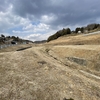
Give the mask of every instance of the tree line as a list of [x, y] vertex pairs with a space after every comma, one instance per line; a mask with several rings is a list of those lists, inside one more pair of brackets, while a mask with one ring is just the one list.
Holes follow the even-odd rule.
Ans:
[[58, 31], [54, 34], [49, 37], [48, 36], [47, 42], [52, 41], [50, 40], [54, 40], [62, 36], [70, 34], [84, 33], [87, 31], [88, 32], [95, 29], [100, 29], [100, 24], [90, 24], [85, 27], [78, 27], [73, 31], [72, 32], [70, 28], [65, 28], [67, 29], [63, 28], [63, 29]]
[[20, 44], [25, 43], [29, 43], [29, 42], [33, 43], [33, 42], [29, 40], [25, 40], [20, 38], [17, 36], [18, 37], [14, 36], [6, 36], [2, 34], [1, 33], [0, 40], [0, 44], [11, 44], [16, 43]]
[[61, 36], [68, 35], [66, 34], [71, 34], [71, 32], [70, 28], [66, 28], [66, 29], [63, 28], [62, 30], [58, 31], [53, 35], [52, 35], [47, 39], [47, 43], [48, 42], [52, 40], [54, 40]]

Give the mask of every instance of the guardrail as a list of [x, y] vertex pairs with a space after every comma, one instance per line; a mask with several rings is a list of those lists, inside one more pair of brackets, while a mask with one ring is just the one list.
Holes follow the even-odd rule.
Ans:
[[0, 49], [7, 48], [7, 47], [16, 46], [18, 44], [3, 44], [5, 45], [0, 45]]

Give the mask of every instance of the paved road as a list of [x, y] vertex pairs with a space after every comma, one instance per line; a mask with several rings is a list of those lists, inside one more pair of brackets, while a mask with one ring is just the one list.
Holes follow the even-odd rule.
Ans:
[[100, 34], [100, 31], [96, 31], [98, 32], [92, 32], [87, 34], [83, 34], [83, 36], [87, 36], [95, 34]]

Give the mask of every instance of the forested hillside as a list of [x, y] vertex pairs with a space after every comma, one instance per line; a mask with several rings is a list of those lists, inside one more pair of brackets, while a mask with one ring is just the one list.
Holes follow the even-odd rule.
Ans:
[[30, 42], [32, 43], [32, 41], [22, 39], [18, 37], [12, 36], [6, 36], [2, 34], [1, 33], [0, 40], [0, 44], [26, 44]]

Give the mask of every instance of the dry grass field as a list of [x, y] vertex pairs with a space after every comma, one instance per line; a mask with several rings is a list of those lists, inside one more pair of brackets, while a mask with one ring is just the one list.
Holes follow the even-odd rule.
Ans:
[[100, 31], [98, 31], [97, 34], [90, 34], [92, 33], [86, 34], [82, 34], [74, 36], [70, 36], [66, 37], [68, 36], [61, 37], [55, 40], [49, 42], [49, 44], [54, 45], [60, 45], [58, 44], [63, 45], [83, 45], [87, 44], [90, 45], [94, 45], [92, 44], [96, 45], [100, 44]]
[[[99, 41], [100, 35], [98, 34], [94, 35], [92, 35], [84, 36], [83, 35], [68, 37], [63, 37], [45, 44], [37, 45], [33, 44], [32, 47], [24, 50], [19, 51], [15, 51], [17, 50], [24, 47], [30, 46], [31, 45], [26, 45], [11, 47], [4, 49], [0, 50], [0, 100], [71, 100], [70, 97], [74, 100], [99, 100], [100, 98], [100, 46], [100, 39]], [[80, 41], [82, 41], [81, 45], [80, 46]], [[65, 45], [67, 44], [72, 44], [70, 45]]]

